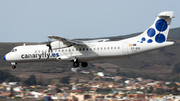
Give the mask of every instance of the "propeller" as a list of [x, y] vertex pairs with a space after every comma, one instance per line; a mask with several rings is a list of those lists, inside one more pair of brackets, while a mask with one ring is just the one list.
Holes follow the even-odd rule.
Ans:
[[49, 53], [52, 52], [51, 42], [50, 42], [48, 38], [48, 41], [46, 45], [48, 47], [49, 47], [48, 51]]

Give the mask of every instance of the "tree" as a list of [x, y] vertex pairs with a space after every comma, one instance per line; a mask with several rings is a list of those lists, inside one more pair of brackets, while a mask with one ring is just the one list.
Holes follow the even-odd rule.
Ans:
[[65, 84], [69, 84], [70, 78], [69, 76], [64, 76], [66, 77], [62, 77], [59, 82]]
[[62, 92], [58, 87], [54, 90], [56, 90], [56, 93], [58, 93]]
[[76, 79], [75, 83], [76, 81], [76, 84], [79, 83], [79, 79]]
[[34, 75], [30, 75], [28, 79], [24, 81], [24, 85], [25, 84], [29, 86], [32, 85], [36, 85], [37, 84], [36, 77]]
[[10, 92], [11, 92], [9, 96], [9, 97], [13, 97], [14, 96], [13, 87], [11, 87]]
[[180, 63], [176, 64], [172, 70], [174, 73], [180, 73]]
[[30, 75], [29, 80], [29, 81], [32, 85], [36, 85], [37, 84], [36, 77], [34, 75]]
[[147, 91], [147, 93], [152, 93], [153, 91], [153, 87], [151, 85], [150, 87]]
[[16, 82], [20, 81], [20, 78], [17, 77], [9, 73], [11, 72], [8, 70], [0, 70], [0, 83], [4, 82], [4, 81], [8, 82], [12, 82], [16, 81]]
[[167, 86], [171, 88], [173, 87], [177, 87], [178, 85], [176, 83], [172, 82], [169, 84], [165, 86]]
[[[42, 77], [40, 77], [39, 82], [38, 80], [37, 85], [47, 86], [48, 85], [46, 81], [45, 83]], [[50, 83], [49, 81], [48, 83]]]
[[177, 86], [175, 86], [172, 90], [172, 94], [177, 95], [178, 95], [179, 91], [177, 90]]
[[120, 72], [120, 69], [118, 68], [117, 67], [116, 72]]
[[156, 92], [156, 93], [161, 95], [165, 92], [162, 88], [158, 88]]
[[104, 93], [108, 93], [112, 91], [112, 89], [110, 88], [99, 88], [95, 91], [98, 93], [102, 93], [100, 92]]

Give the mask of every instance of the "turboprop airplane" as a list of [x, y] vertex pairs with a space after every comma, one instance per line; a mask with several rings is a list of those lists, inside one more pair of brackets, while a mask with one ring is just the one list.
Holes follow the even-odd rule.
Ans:
[[43, 45], [26, 45], [18, 46], [12, 49], [12, 51], [6, 54], [3, 58], [6, 61], [10, 61], [13, 69], [15, 69], [17, 64], [17, 63], [30, 62], [36, 62], [55, 61], [59, 61], [72, 62], [74, 67], [78, 67], [81, 64], [82, 67], [87, 67], [89, 61], [93, 61], [99, 59], [119, 58], [130, 57], [130, 56], [142, 53], [160, 48], [172, 45], [175, 43], [167, 41], [168, 34], [170, 26], [171, 20], [173, 17], [173, 12], [171, 11], [164, 11], [166, 12], [161, 12], [157, 17], [154, 23], [145, 31], [141, 34], [137, 36], [129, 38], [116, 41], [111, 41], [107, 39], [102, 39], [87, 41], [81, 41], [71, 40], [56, 36], [51, 35], [47, 36], [48, 38], [56, 40]]

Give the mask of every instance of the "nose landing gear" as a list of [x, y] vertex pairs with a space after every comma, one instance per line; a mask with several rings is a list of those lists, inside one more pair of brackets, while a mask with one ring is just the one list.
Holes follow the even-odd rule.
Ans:
[[13, 64], [12, 69], [16, 69], [16, 65], [14, 65]]
[[12, 68], [12, 69], [16, 69], [16, 67], [17, 63], [15, 62], [11, 62]]

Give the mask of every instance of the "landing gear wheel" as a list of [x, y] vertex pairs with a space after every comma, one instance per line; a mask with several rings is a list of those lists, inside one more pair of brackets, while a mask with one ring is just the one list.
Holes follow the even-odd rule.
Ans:
[[74, 62], [73, 65], [75, 67], [79, 67], [79, 62]]
[[83, 67], [87, 67], [88, 65], [88, 63], [86, 62], [82, 62], [81, 65]]
[[12, 69], [16, 69], [16, 66], [14, 65], [13, 64]]

